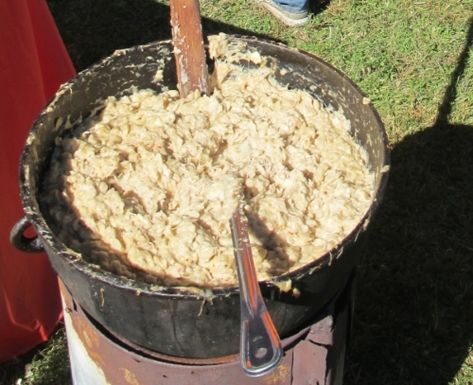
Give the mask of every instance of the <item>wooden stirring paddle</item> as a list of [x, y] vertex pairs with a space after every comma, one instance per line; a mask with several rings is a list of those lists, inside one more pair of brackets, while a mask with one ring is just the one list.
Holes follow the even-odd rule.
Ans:
[[199, 90], [203, 94], [209, 94], [208, 71], [204, 46], [199, 5], [199, 0], [171, 0], [170, 2], [172, 33], [172, 38], [177, 71], [178, 87], [181, 97], [184, 97], [195, 90]]

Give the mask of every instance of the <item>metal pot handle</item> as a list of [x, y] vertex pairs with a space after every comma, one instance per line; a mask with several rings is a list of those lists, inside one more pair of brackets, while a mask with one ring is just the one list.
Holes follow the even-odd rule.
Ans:
[[24, 233], [31, 225], [31, 224], [26, 217], [23, 217], [14, 225], [10, 233], [10, 240], [11, 244], [19, 250], [27, 252], [43, 252], [44, 248], [40, 238], [36, 235], [33, 237], [25, 237]]

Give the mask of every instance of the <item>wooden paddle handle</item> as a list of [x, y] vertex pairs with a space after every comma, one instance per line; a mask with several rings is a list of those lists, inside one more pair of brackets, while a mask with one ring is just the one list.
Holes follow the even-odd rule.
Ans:
[[197, 89], [205, 94], [209, 94], [208, 75], [201, 22], [199, 4], [199, 0], [171, 0], [170, 5], [171, 15], [172, 35], [178, 82], [178, 88], [182, 98]]

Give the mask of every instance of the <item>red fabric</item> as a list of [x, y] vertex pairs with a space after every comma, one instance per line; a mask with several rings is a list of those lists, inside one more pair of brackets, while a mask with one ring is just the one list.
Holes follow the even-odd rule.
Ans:
[[16, 250], [9, 244], [9, 233], [12, 227], [23, 215], [19, 198], [18, 177], [18, 163], [21, 151], [29, 129], [33, 121], [60, 85], [74, 75], [75, 71], [44, 0], [0, 0], [0, 182], [0, 362], [4, 361], [29, 350], [39, 343], [46, 340], [60, 318], [61, 310], [56, 279], [45, 254], [28, 254]]

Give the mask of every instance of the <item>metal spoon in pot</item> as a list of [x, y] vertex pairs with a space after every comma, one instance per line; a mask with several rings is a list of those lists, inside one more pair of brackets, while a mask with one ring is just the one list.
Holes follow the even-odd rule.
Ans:
[[258, 282], [248, 235], [248, 220], [241, 205], [235, 211], [230, 221], [234, 251], [239, 279], [241, 311], [240, 349], [241, 363], [244, 370], [249, 376], [260, 376], [269, 372], [277, 366], [283, 354], [280, 338], [263, 300]]

